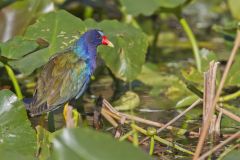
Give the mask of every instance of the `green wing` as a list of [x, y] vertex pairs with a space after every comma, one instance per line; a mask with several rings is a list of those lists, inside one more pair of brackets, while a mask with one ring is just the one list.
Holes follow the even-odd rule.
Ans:
[[58, 54], [49, 61], [44, 67], [40, 75], [38, 80], [33, 102], [30, 106], [30, 111], [32, 115], [38, 115], [45, 112], [56, 109], [58, 107], [75, 97], [87, 83], [90, 76], [86, 72], [86, 63], [69, 50], [63, 53]]

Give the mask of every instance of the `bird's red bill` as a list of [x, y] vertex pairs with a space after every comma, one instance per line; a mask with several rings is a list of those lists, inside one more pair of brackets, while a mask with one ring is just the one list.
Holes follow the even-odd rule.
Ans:
[[110, 42], [106, 36], [102, 36], [102, 44], [105, 45], [109, 46], [110, 47], [114, 47], [114, 45]]

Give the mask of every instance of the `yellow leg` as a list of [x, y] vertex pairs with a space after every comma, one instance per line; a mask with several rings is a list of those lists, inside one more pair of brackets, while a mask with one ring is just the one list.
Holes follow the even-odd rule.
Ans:
[[67, 114], [68, 108], [68, 104], [67, 102], [64, 106], [63, 115], [66, 123], [67, 119]]
[[67, 102], [64, 106], [63, 115], [65, 120], [66, 126], [66, 127], [70, 128], [74, 128], [78, 126], [79, 116], [80, 118], [78, 111], [71, 106], [70, 107], [68, 103]]

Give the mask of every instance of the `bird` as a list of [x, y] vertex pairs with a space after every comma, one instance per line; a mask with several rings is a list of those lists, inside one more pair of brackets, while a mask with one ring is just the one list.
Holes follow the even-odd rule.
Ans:
[[100, 45], [106, 45], [104, 46], [115, 47], [108, 39], [104, 34], [102, 30], [96, 29], [90, 29], [81, 35], [79, 39], [75, 41], [73, 45], [67, 49], [61, 52], [54, 54], [44, 66], [38, 77], [38, 78], [34, 94], [32, 100], [27, 108], [29, 113], [31, 117], [37, 116], [54, 110], [66, 104], [70, 101], [79, 98], [83, 94], [87, 87], [90, 80], [91, 76], [96, 68], [97, 47]]

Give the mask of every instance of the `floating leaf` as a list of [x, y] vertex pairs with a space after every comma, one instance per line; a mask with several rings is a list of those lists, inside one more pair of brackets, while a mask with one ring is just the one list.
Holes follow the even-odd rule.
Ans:
[[75, 160], [122, 160], [124, 154], [124, 160], [150, 160], [151, 158], [146, 154], [135, 147], [131, 144], [126, 142], [120, 142], [108, 135], [85, 128], [75, 128], [73, 129], [63, 129], [53, 140], [53, 159], [60, 160], [68, 159]]
[[25, 108], [23, 103], [17, 99], [17, 98], [11, 91], [7, 90], [3, 90], [1, 91], [0, 92], [0, 151], [1, 159], [11, 159], [26, 160], [30, 160], [34, 159], [34, 155], [36, 150], [36, 139], [34, 130], [31, 128], [31, 124], [28, 120]]
[[142, 69], [141, 74], [138, 75], [137, 79], [144, 83], [145, 84], [151, 86], [161, 86], [172, 85], [174, 82], [179, 81], [179, 78], [173, 75], [165, 74], [162, 73], [157, 70], [157, 66], [155, 64], [149, 63], [147, 63], [143, 65]]
[[118, 100], [113, 103], [115, 109], [124, 111], [125, 110], [130, 110], [135, 108], [139, 106], [140, 102], [140, 98], [139, 98], [138, 94], [135, 94], [137, 93], [131, 91], [127, 91], [124, 95], [121, 96]]

